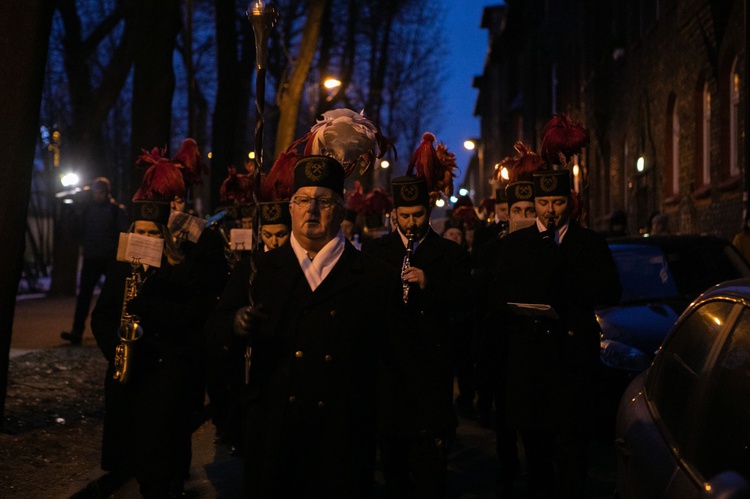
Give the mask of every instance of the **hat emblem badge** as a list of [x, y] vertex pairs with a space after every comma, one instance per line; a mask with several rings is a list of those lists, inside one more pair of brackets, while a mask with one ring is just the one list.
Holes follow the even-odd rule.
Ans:
[[263, 206], [263, 215], [265, 220], [272, 221], [277, 221], [280, 217], [280, 213], [279, 206], [275, 204], [270, 204], [272, 205], [267, 205]]
[[413, 201], [417, 198], [418, 192], [418, 188], [414, 185], [403, 185], [400, 190], [401, 197], [406, 201]]
[[530, 199], [532, 196], [532, 190], [530, 185], [517, 185], [515, 194], [518, 199]]
[[544, 175], [540, 180], [540, 186], [543, 192], [551, 192], [555, 190], [557, 186], [557, 178], [553, 175]]
[[141, 208], [141, 215], [144, 219], [149, 220], [155, 220], [158, 216], [159, 210], [158, 206], [154, 203], [144, 203]]
[[325, 164], [320, 161], [309, 161], [305, 167], [305, 173], [306, 177], [312, 181], [317, 181], [321, 179], [325, 171]]

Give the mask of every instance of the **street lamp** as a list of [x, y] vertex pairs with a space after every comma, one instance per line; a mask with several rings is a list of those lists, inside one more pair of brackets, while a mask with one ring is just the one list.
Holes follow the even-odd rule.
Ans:
[[60, 179], [62, 186], [67, 187], [74, 186], [78, 184], [80, 179], [77, 174], [71, 172], [64, 175]]
[[382, 160], [380, 163], [380, 167], [384, 169], [385, 169], [389, 168], [390, 164], [389, 161], [385, 160]]
[[463, 145], [466, 150], [472, 151], [476, 149], [477, 144], [475, 139], [469, 139], [465, 140]]

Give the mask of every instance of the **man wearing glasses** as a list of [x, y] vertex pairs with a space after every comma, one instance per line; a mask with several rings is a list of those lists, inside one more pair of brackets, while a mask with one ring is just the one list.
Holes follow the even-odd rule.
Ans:
[[[257, 271], [249, 287], [250, 262], [242, 262], [235, 270], [219, 305], [219, 314], [233, 326], [236, 341], [248, 342], [252, 350], [244, 403], [245, 486], [248, 497], [369, 497], [373, 481], [375, 450], [374, 427], [374, 386], [379, 338], [386, 326], [384, 313], [373, 314], [373, 304], [386, 304], [400, 287], [382, 263], [356, 250], [341, 233], [340, 226], [345, 214], [343, 198], [344, 169], [337, 160], [324, 156], [307, 156], [296, 162], [290, 207], [292, 233], [290, 243], [260, 255], [256, 262]], [[254, 304], [248, 307], [249, 292]]]

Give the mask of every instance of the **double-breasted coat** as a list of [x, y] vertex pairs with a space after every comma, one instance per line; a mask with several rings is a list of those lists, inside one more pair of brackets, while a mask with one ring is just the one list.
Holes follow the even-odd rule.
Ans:
[[[469, 254], [464, 248], [452, 241], [440, 237], [430, 229], [411, 257], [411, 266], [424, 270], [427, 287], [422, 291], [416, 283], [411, 286], [407, 305], [401, 299], [395, 302], [396, 313], [394, 326], [389, 329], [379, 365], [379, 382], [378, 429], [384, 435], [415, 436], [454, 430], [458, 423], [453, 410], [453, 383], [456, 348], [461, 335], [471, 335], [471, 330], [464, 321], [470, 317], [472, 302], [472, 286]], [[399, 233], [395, 231], [378, 239], [368, 241], [363, 248], [363, 252], [371, 254], [386, 263], [395, 277], [399, 278], [406, 250]]]
[[[543, 238], [536, 225], [513, 232], [499, 241], [498, 259], [491, 291], [492, 322], [507, 324], [498, 332], [508, 335], [507, 402], [509, 421], [519, 430], [539, 428], [544, 430], [580, 433], [586, 431], [599, 367], [600, 331], [595, 315], [595, 306], [617, 303], [621, 293], [619, 277], [613, 258], [604, 238], [590, 229], [583, 228], [571, 222], [560, 245]], [[507, 307], [507, 302], [545, 304], [553, 307], [560, 317], [556, 319], [514, 314]]]
[[[244, 397], [245, 485], [249, 497], [328, 497], [337, 498], [368, 497], [373, 482], [374, 454], [375, 361], [386, 325], [389, 299], [398, 284], [390, 280], [383, 264], [359, 252], [347, 241], [345, 250], [329, 274], [313, 292], [310, 288], [290, 244], [260, 255], [256, 263], [257, 272], [252, 285], [253, 301], [268, 318], [258, 322], [249, 340], [252, 348], [251, 367]], [[250, 262], [245, 260], [236, 267], [219, 304], [218, 314], [228, 321], [238, 309], [248, 304]]]

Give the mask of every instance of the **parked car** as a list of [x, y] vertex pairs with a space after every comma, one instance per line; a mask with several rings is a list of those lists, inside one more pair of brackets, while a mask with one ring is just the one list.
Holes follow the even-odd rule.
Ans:
[[622, 379], [621, 388], [625, 387], [633, 377], [651, 364], [656, 351], [679, 316], [698, 295], [709, 287], [724, 281], [750, 276], [750, 267], [731, 244], [723, 239], [710, 236], [685, 236], [669, 235], [650, 237], [630, 237], [610, 239], [609, 244], [619, 272], [623, 288], [622, 298], [617, 306], [597, 310], [597, 316], [601, 329], [601, 360], [609, 377]]
[[651, 497], [688, 499], [695, 498], [750, 498], [750, 346], [750, 279], [741, 279], [712, 287], [693, 302], [681, 316], [658, 352], [652, 365], [634, 379], [625, 392], [619, 406], [616, 426], [617, 474], [616, 484], [618, 496], [625, 499]]

